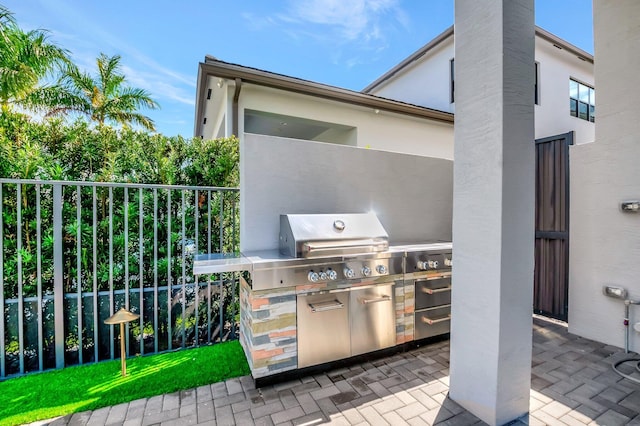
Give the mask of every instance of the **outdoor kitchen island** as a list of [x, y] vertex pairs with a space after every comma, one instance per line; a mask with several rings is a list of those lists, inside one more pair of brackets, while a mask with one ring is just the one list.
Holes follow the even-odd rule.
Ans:
[[[374, 214], [281, 215], [280, 249], [250, 252], [239, 255], [224, 255], [216, 254], [197, 256], [194, 263], [194, 274], [248, 271], [240, 276], [240, 341], [256, 382], [273, 381], [351, 361], [356, 357], [371, 356], [405, 348], [406, 344], [422, 339], [446, 335], [449, 329], [450, 297], [451, 243], [389, 245], [386, 232]], [[416, 297], [416, 287], [421, 294]]]

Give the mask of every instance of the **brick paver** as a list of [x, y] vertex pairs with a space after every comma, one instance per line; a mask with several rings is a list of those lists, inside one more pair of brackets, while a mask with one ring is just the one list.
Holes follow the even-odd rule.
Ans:
[[[138, 400], [112, 407], [66, 416], [35, 424], [76, 425], [101, 425], [112, 424], [145, 425], [155, 424], [168, 425], [196, 424], [219, 425], [295, 425], [324, 423], [360, 425], [464, 425], [483, 424], [480, 420], [448, 398], [449, 377], [448, 360], [449, 343], [444, 341], [385, 358], [257, 389], [251, 377], [247, 376], [189, 390]], [[620, 349], [571, 335], [562, 324], [535, 318], [534, 323], [530, 415], [517, 423], [531, 425], [640, 425], [640, 385], [619, 376], [611, 368], [611, 362], [627, 356]]]

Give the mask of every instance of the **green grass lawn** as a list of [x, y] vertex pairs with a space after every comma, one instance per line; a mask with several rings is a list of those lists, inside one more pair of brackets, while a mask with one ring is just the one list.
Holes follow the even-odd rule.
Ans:
[[225, 343], [155, 355], [131, 358], [127, 360], [127, 377], [121, 377], [120, 360], [110, 361], [29, 375], [0, 382], [0, 425], [14, 425], [113, 405], [138, 399], [195, 387], [249, 374], [249, 368], [239, 342], [234, 341]]

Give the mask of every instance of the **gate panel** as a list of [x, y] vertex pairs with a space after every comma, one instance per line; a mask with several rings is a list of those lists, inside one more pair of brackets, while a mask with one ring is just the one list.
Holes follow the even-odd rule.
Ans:
[[540, 314], [567, 321], [568, 293], [569, 237], [569, 147], [573, 142], [573, 132], [536, 141], [536, 197], [534, 299], [533, 304], [534, 312]]

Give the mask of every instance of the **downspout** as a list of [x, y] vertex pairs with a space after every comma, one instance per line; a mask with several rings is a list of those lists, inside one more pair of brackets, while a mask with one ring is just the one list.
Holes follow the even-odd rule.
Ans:
[[239, 100], [242, 84], [242, 80], [239, 78], [235, 78], [235, 89], [232, 106], [233, 110], [232, 131], [233, 135], [239, 138]]

